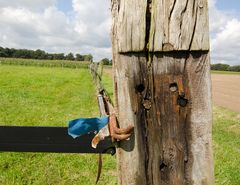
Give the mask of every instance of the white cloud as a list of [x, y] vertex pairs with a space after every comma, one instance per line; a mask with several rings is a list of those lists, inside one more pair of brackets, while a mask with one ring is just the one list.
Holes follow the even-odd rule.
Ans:
[[[110, 6], [110, 0], [72, 0], [72, 7], [73, 11], [69, 14], [61, 11], [57, 8], [57, 0], [20, 0], [16, 1], [10, 0], [0, 0], [0, 46], [9, 47], [35, 49], [43, 49], [49, 52], [62, 52], [66, 53], [71, 52], [75, 52], [84, 54], [91, 53], [93, 54], [96, 60], [106, 57], [111, 58], [110, 29], [111, 25]], [[211, 52], [212, 62], [215, 63], [219, 62], [231, 64], [239, 64], [238, 55], [240, 48], [239, 44], [240, 40], [239, 36], [240, 30], [239, 25], [240, 19], [237, 15], [230, 12], [219, 10], [216, 5], [217, 0], [209, 0], [210, 27], [211, 39]]]
[[232, 65], [238, 65], [240, 64], [240, 60], [238, 58], [240, 47], [240, 20], [236, 15], [231, 12], [223, 11], [218, 10], [216, 5], [217, 1], [218, 0], [210, 0], [209, 3], [210, 24], [211, 42], [211, 55], [212, 63], [226, 63]]
[[225, 12], [223, 12], [219, 10], [216, 8], [216, 4], [217, 0], [209, 0], [209, 9], [210, 25], [210, 33], [213, 35], [218, 32], [222, 30], [228, 20], [229, 20], [230, 16], [231, 15], [229, 15]]
[[212, 40], [212, 58], [217, 62], [232, 64], [232, 65], [239, 64], [239, 60], [240, 40], [240, 21], [237, 19], [233, 19], [228, 21], [223, 29], [219, 32], [216, 35]]
[[52, 6], [56, 3], [56, 0], [0, 0], [0, 7], [6, 7], [23, 8], [30, 8], [32, 10], [40, 10], [47, 7]]
[[73, 0], [73, 7], [75, 15], [75, 29], [79, 34], [80, 39], [86, 42], [90, 45], [97, 47], [111, 47], [110, 44], [110, 30], [111, 20], [109, 6], [110, 8], [110, 2], [107, 0], [96, 0], [92, 1], [80, 0]]
[[43, 13], [33, 12], [27, 9], [23, 8], [17, 8], [7, 7], [1, 9], [0, 16], [0, 33], [5, 39], [0, 41], [0, 45], [8, 47], [11, 47], [11, 45], [18, 47], [22, 47], [31, 48], [35, 49], [41, 46], [40, 48], [44, 48], [44, 46], [59, 45], [63, 45], [64, 43], [68, 44], [72, 39], [73, 33], [71, 29], [71, 25], [67, 17], [63, 13], [59, 11], [54, 7], [49, 7], [45, 9]]
[[55, 0], [46, 1], [44, 5], [45, 0], [39, 0], [35, 1], [29, 0], [22, 0], [8, 3], [5, 1], [0, 0], [0, 46], [7, 47], [34, 49], [40, 48], [49, 52], [63, 52], [65, 53], [72, 52], [84, 54], [92, 53], [97, 61], [104, 57], [111, 57], [110, 33], [110, 26], [111, 22], [110, 20], [109, 2], [106, 0], [97, 0], [92, 2], [77, 0], [73, 0], [73, 11], [70, 16], [63, 12], [57, 9]]

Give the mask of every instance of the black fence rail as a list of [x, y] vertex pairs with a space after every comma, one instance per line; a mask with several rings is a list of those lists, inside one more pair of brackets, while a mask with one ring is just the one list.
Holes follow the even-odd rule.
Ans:
[[91, 147], [91, 142], [95, 134], [93, 133], [81, 136], [75, 139], [68, 135], [67, 127], [35, 127], [13, 126], [0, 126], [0, 151], [11, 152], [39, 152], [62, 153], [98, 153], [115, 154], [115, 148], [111, 141], [111, 138], [107, 138], [99, 143], [96, 149]]

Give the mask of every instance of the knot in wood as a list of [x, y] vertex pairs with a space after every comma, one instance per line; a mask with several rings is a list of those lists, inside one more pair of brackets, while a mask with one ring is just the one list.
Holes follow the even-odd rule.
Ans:
[[198, 5], [201, 10], [204, 6], [203, 3], [199, 3], [199, 5]]
[[151, 108], [151, 104], [152, 104], [150, 100], [148, 99], [144, 99], [143, 104], [143, 105], [146, 110], [150, 110]]

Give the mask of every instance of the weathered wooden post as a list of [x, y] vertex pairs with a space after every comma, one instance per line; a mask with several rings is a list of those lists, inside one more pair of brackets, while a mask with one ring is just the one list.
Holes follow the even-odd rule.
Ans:
[[208, 0], [112, 0], [112, 12], [113, 22], [112, 33], [115, 91], [118, 113], [118, 120], [121, 128], [133, 123], [135, 127], [134, 134], [130, 140], [121, 142], [117, 153], [119, 176], [119, 184], [128, 185], [187, 185], [213, 185], [213, 163], [211, 134], [212, 130], [211, 88], [209, 58]]

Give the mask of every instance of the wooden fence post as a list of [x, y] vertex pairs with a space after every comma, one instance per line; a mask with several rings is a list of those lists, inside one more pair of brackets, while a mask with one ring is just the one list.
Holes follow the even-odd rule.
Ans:
[[116, 104], [118, 112], [118, 119], [120, 127], [126, 127], [133, 123], [135, 127], [134, 134], [130, 140], [121, 142], [117, 151], [119, 178], [119, 184], [130, 185], [212, 185], [214, 180], [213, 173], [212, 134], [212, 115], [210, 69], [209, 60], [208, 1], [206, 0], [112, 0], [112, 15], [113, 19], [112, 34], [113, 57]]

